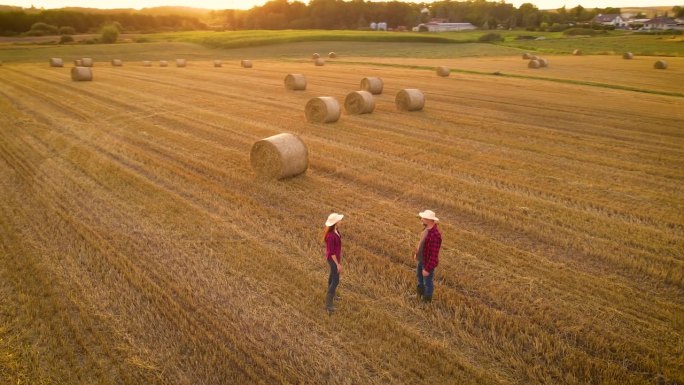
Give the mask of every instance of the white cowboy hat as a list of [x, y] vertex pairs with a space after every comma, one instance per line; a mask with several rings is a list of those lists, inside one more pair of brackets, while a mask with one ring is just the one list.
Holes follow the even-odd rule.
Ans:
[[439, 220], [435, 215], [435, 213], [431, 210], [426, 210], [424, 211], [419, 213], [418, 216], [422, 218], [435, 221], [439, 221]]
[[329, 227], [334, 225], [340, 221], [344, 216], [344, 215], [336, 213], [331, 213], [326, 221], [325, 226]]

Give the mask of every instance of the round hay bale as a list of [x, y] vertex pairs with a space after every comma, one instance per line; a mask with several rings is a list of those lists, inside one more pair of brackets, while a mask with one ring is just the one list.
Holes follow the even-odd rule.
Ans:
[[441, 77], [448, 77], [450, 73], [450, 69], [448, 67], [444, 66], [438, 66], [436, 69], [436, 74]]
[[532, 55], [531, 54], [526, 52], [527, 53], [523, 53], [522, 58], [524, 60], [530, 60]]
[[161, 61], [160, 62], [160, 67], [168, 67], [168, 61], [163, 60]]
[[323, 58], [319, 58], [315, 60], [315, 66], [324, 66], [325, 64], [325, 60]]
[[538, 60], [539, 58], [538, 56], [534, 55], [530, 55], [530, 60]]
[[185, 59], [176, 59], [176, 66], [179, 67], [186, 67], [187, 63]]
[[92, 73], [92, 69], [89, 67], [79, 66], [81, 67], [72, 67], [71, 72], [71, 77], [73, 81], [92, 81], [93, 76]]
[[122, 60], [120, 59], [114, 59], [111, 61], [111, 65], [114, 66], [122, 66], [123, 64]]
[[572, 54], [576, 56], [582, 55], [582, 53], [581, 49], [575, 49]]
[[312, 56], [312, 58], [313, 60], [318, 59], [321, 57], [320, 54], [316, 53], [315, 52]]
[[355, 115], [359, 114], [363, 114], [372, 113], [375, 107], [375, 103], [373, 95], [369, 92], [361, 90], [363, 91], [354, 91], [348, 94], [345, 99], [344, 106], [347, 113]]
[[82, 58], [81, 61], [83, 67], [92, 67], [94, 66], [94, 62], [92, 58]]
[[538, 60], [540, 68], [544, 68], [548, 67], [548, 60], [544, 58], [539, 58]]
[[336, 122], [339, 118], [341, 113], [339, 104], [336, 99], [332, 97], [325, 96], [323, 97], [318, 97], [310, 99], [305, 106], [305, 113], [307, 121], [313, 123], [327, 123]]
[[81, 59], [78, 59], [74, 60], [74, 66], [83, 66], [82, 61]]
[[337, 54], [334, 52], [329, 52], [328, 57], [331, 58], [337, 58]]
[[50, 66], [51, 67], [62, 67], [64, 66], [63, 61], [61, 58], [52, 58], [49, 60]]
[[258, 177], [265, 179], [281, 179], [302, 174], [308, 169], [308, 150], [305, 144], [297, 135], [286, 133], [282, 133], [258, 141], [253, 144], [250, 154], [250, 161], [251, 165]]
[[659, 60], [654, 63], [654, 68], [657, 69], [667, 69], [668, 65], [666, 61], [662, 60]]
[[241, 60], [241, 66], [244, 68], [252, 68], [252, 64], [251, 60]]
[[623, 59], [624, 59], [628, 60], [633, 59], [633, 53], [629, 52], [625, 52], [624, 54], [623, 52]]
[[383, 82], [382, 78], [376, 77], [366, 77], [361, 80], [360, 87], [362, 90], [367, 91], [375, 95], [382, 94], [383, 88]]
[[397, 94], [395, 100], [396, 105], [398, 109], [406, 111], [415, 111], [422, 110], [425, 103], [425, 99], [424, 95], [420, 90], [416, 89], [401, 89]]
[[540, 68], [540, 64], [539, 60], [530, 60], [528, 63], [528, 68], [536, 69]]
[[143, 66], [147, 67], [151, 67], [152, 65], [151, 61], [146, 61], [148, 60], [144, 61], [143, 62]]
[[307, 85], [306, 77], [302, 74], [289, 74], [285, 76], [284, 82], [286, 89], [293, 90], [305, 90]]
[[222, 61], [220, 60], [214, 60], [213, 63], [215, 68], [222, 67]]

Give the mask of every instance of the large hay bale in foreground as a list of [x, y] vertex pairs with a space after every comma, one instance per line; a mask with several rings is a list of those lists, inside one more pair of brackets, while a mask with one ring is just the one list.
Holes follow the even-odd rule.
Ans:
[[61, 58], [51, 58], [49, 61], [50, 67], [62, 67], [64, 66], [63, 61]]
[[530, 60], [531, 58], [531, 54], [526, 52], [527, 53], [523, 53], [522, 58], [524, 60]]
[[81, 59], [78, 59], [74, 60], [74, 66], [83, 66], [82, 60]]
[[624, 54], [623, 52], [623, 59], [624, 59], [628, 60], [633, 59], [633, 53], [629, 52], [625, 52]]
[[289, 74], [285, 76], [284, 82], [286, 89], [293, 90], [305, 90], [307, 85], [306, 77], [302, 74]]
[[321, 57], [320, 54], [316, 53], [315, 52], [312, 56], [313, 61], [314, 60], [317, 59]]
[[163, 60], [161, 61], [160, 62], [160, 67], [168, 67], [168, 61]]
[[544, 58], [538, 58], [539, 65], [541, 68], [545, 68], [548, 67], [548, 60]]
[[315, 60], [315, 66], [324, 66], [325, 64], [325, 60], [323, 58], [319, 58]]
[[436, 69], [436, 74], [441, 77], [448, 77], [450, 73], [450, 69], [448, 67], [444, 66], [438, 66]]
[[662, 60], [659, 60], [654, 63], [654, 68], [657, 69], [667, 69], [668, 65], [666, 61]]
[[92, 67], [94, 66], [94, 62], [92, 58], [82, 58], [81, 61], [83, 67]]
[[336, 99], [332, 97], [325, 96], [323, 97], [318, 97], [310, 99], [305, 106], [305, 113], [307, 121], [313, 123], [327, 123], [336, 122], [339, 118], [341, 113], [339, 104]]
[[252, 61], [250, 60], [241, 60], [241, 66], [244, 68], [252, 68]]
[[111, 61], [111, 65], [114, 66], [122, 66], [123, 64], [122, 60], [120, 59], [114, 59]]
[[215, 60], [214, 59], [213, 64], [215, 68], [222, 67], [222, 61], [220, 60]]
[[146, 61], [148, 60], [144, 61], [143, 62], [143, 66], [146, 67], [151, 67], [152, 65], [151, 61]]
[[331, 58], [337, 58], [337, 54], [334, 52], [329, 52], [328, 57]]
[[92, 69], [89, 67], [79, 66], [81, 67], [72, 67], [71, 72], [71, 77], [73, 81], [92, 81], [93, 77], [92, 73]]
[[582, 53], [581, 49], [575, 49], [572, 54], [577, 56], [582, 55]]
[[536, 69], [540, 68], [540, 64], [539, 60], [530, 60], [528, 63], [528, 68]]
[[367, 91], [374, 95], [381, 94], [383, 90], [383, 80], [378, 77], [366, 77], [361, 80], [360, 87], [362, 90]]
[[363, 91], [354, 91], [348, 94], [345, 99], [344, 105], [345, 109], [348, 114], [363, 114], [372, 113], [374, 109], [375, 105], [375, 101], [373, 95], [369, 92], [361, 90]]
[[186, 67], [187, 63], [185, 59], [176, 59], [176, 66], [179, 67]]
[[422, 110], [425, 103], [425, 99], [424, 95], [420, 90], [416, 89], [401, 89], [397, 94], [395, 98], [395, 103], [398, 109], [406, 111], [415, 111]]
[[308, 150], [305, 144], [297, 135], [286, 133], [282, 133], [258, 141], [253, 144], [250, 154], [250, 162], [253, 169], [260, 178], [269, 179], [281, 179], [301, 174], [305, 172], [308, 167]]

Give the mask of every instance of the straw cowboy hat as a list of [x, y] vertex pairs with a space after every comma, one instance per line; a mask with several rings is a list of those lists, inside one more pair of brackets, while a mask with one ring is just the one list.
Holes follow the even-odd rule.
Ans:
[[435, 213], [431, 210], [426, 210], [419, 213], [418, 216], [425, 219], [436, 221], [436, 222], [440, 220], [435, 216]]
[[334, 225], [340, 221], [344, 216], [344, 215], [336, 213], [331, 213], [326, 221], [325, 226], [329, 227]]

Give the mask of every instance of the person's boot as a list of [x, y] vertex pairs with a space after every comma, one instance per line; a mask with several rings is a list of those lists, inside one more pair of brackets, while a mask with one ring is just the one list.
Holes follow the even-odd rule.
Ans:
[[423, 295], [421, 303], [424, 307], [425, 306], [429, 305], [432, 301], [432, 297], [424, 296]]
[[417, 285], [416, 290], [416, 297], [419, 301], [421, 299], [424, 294], [424, 286], [420, 285]]
[[326, 295], [326, 303], [325, 301], [326, 306], [326, 310], [330, 316], [335, 310], [333, 303], [333, 295], [329, 293], [329, 294]]

